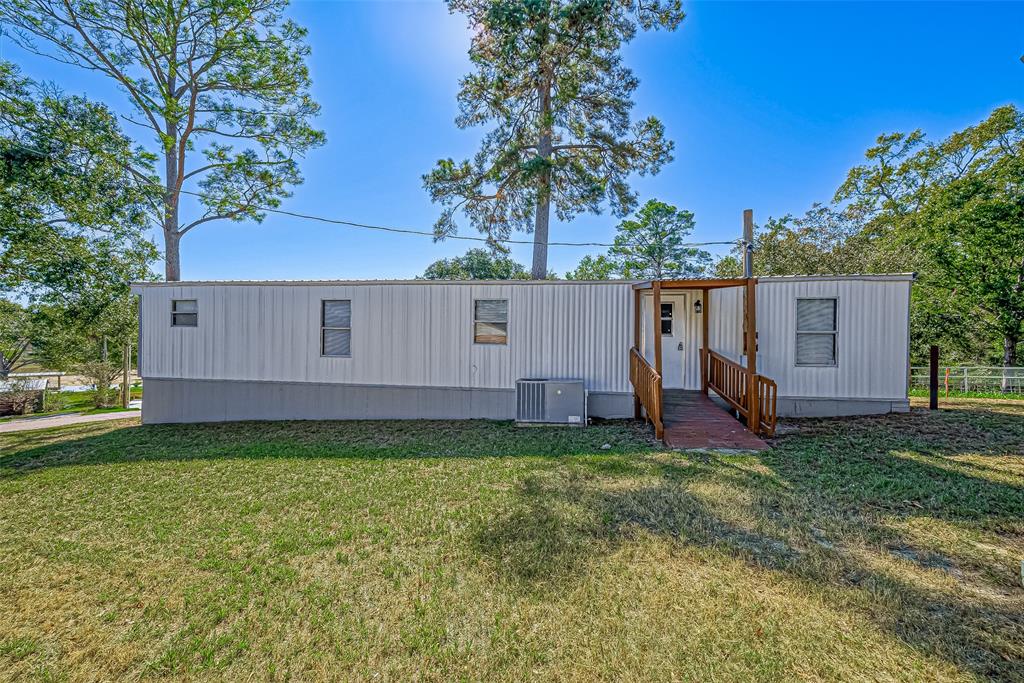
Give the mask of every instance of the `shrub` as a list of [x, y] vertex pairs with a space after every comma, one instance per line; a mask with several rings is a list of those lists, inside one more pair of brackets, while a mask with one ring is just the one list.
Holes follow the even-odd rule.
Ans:
[[43, 405], [43, 412], [58, 412], [67, 408], [68, 402], [65, 396], [59, 391], [49, 391], [44, 394]]
[[96, 408], [110, 407], [116, 403], [118, 394], [117, 390], [110, 387], [111, 382], [116, 378], [120, 371], [119, 367], [108, 362], [95, 361], [82, 364], [77, 368], [77, 372], [91, 381], [96, 386], [95, 403]]
[[6, 412], [17, 414], [27, 414], [38, 408], [42, 392], [27, 380], [15, 380], [8, 382], [7, 387], [2, 396], [2, 402]]

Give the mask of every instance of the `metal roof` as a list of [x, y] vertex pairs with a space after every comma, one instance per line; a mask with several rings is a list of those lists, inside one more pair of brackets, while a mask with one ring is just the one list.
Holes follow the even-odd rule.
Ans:
[[[385, 285], [481, 285], [576, 285], [580, 284], [599, 285], [629, 285], [647, 282], [646, 280], [429, 280], [425, 279], [413, 280], [399, 280], [376, 279], [372, 280], [204, 280], [168, 282], [164, 281], [134, 282], [131, 288], [158, 287], [218, 286], [258, 286], [262, 285], [283, 286], [362, 286]], [[790, 280], [892, 280], [907, 281], [915, 279], [915, 273], [898, 273], [894, 274], [795, 275], [783, 276], [758, 276], [758, 281]], [[695, 279], [705, 283], [709, 279]], [[673, 280], [680, 283], [684, 280]], [[717, 278], [727, 280], [732, 278]]]

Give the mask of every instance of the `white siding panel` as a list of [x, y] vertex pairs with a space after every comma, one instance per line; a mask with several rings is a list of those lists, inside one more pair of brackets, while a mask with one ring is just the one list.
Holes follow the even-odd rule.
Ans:
[[[762, 280], [758, 286], [759, 372], [777, 381], [780, 396], [795, 397], [850, 398], [902, 398], [906, 397], [908, 340], [907, 329], [910, 283], [905, 281], [853, 280]], [[805, 367], [796, 365], [796, 304], [797, 298], [838, 298], [837, 363], [835, 367]]]
[[[628, 352], [632, 339], [632, 292], [629, 284], [411, 284], [209, 285], [153, 286], [142, 288], [141, 370], [144, 378], [235, 379], [411, 386], [509, 388], [521, 377], [582, 377], [591, 391], [628, 392]], [[909, 281], [890, 280], [762, 278], [758, 286], [759, 371], [778, 382], [780, 397], [903, 398], [906, 394]], [[829, 369], [795, 366], [795, 317], [797, 297], [838, 297], [838, 365]], [[725, 288], [710, 292], [710, 348], [739, 362], [742, 339], [742, 288]], [[352, 300], [352, 358], [325, 358], [320, 355], [320, 302], [325, 299]], [[473, 300], [479, 298], [509, 299], [509, 337], [507, 345], [473, 344]], [[200, 325], [194, 329], [170, 326], [171, 299], [197, 299]], [[646, 303], [643, 316], [645, 341], [651, 337], [651, 304]]]
[[[595, 285], [506, 284], [231, 285], [157, 286], [143, 288], [142, 370], [143, 377], [319, 382], [411, 386], [511, 388], [517, 378], [531, 376], [584, 378], [590, 391], [628, 391], [628, 351], [632, 332], [631, 287], [627, 284]], [[323, 299], [352, 300], [352, 358], [320, 356], [320, 306]], [[509, 344], [503, 345], [473, 344], [473, 300], [479, 298], [509, 299]], [[200, 325], [196, 328], [170, 328], [170, 302], [176, 298], [197, 299]]]
[[739, 363], [742, 353], [743, 315], [743, 289], [738, 287], [710, 290], [709, 329], [710, 349]]

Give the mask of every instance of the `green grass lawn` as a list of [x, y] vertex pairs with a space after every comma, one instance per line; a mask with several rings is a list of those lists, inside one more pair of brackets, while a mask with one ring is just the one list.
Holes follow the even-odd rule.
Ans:
[[[995, 391], [972, 391], [966, 392], [954, 390], [950, 390], [947, 396], [940, 382], [939, 393], [939, 397], [940, 403], [948, 398], [977, 398], [1001, 400], [1015, 400], [1024, 401], [1024, 393], [1016, 393], [1010, 392], [1006, 393]], [[929, 390], [926, 388], [911, 388], [908, 393], [912, 397], [921, 397], [925, 398], [929, 397]]]
[[519, 429], [504, 423], [305, 423], [137, 426], [121, 421], [0, 436], [0, 679], [102, 680], [167, 679], [280, 680], [880, 680], [1020, 680], [1024, 674], [1024, 592], [1019, 581], [1024, 539], [1024, 403], [969, 401], [940, 412], [790, 423], [767, 453], [756, 456], [672, 453], [654, 446], [645, 430], [629, 423], [574, 429]]
[[[23, 415], [11, 415], [0, 417], [0, 422], [7, 420], [14, 420], [47, 416], [69, 413], [96, 414], [119, 411], [123, 410], [119, 403], [115, 406], [104, 408], [95, 407], [96, 390], [91, 390], [71, 392], [58, 392], [52, 389], [48, 394], [52, 402], [54, 394], [59, 395], [60, 408], [39, 411]], [[142, 399], [142, 387], [133, 387], [130, 392], [130, 399]], [[119, 394], [112, 394], [111, 400], [117, 403], [119, 399]]]

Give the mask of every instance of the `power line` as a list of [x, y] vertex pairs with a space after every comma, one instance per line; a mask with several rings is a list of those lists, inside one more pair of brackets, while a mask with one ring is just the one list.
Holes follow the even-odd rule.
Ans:
[[[307, 220], [348, 227], [400, 234], [404, 234], [429, 237], [436, 240], [438, 236], [435, 232], [363, 223], [268, 207], [252, 206], [254, 210]], [[447, 235], [440, 239], [448, 239], [474, 242], [531, 245], [536, 243], [532, 240], [520, 240], [509, 238], [504, 239], [458, 235]], [[540, 243], [549, 246], [586, 247], [614, 247], [614, 243], [588, 242], [550, 242]], [[681, 243], [681, 247], [738, 245], [743, 240], [730, 240]], [[49, 156], [46, 152], [10, 139], [8, 143], [26, 150]], [[203, 199], [209, 198], [202, 193], [179, 189], [179, 193]], [[162, 191], [166, 189], [158, 183], [135, 179], [140, 182]], [[54, 160], [60, 162], [64, 160]]]
[[[362, 223], [273, 208], [256, 206], [251, 208], [259, 211], [342, 226], [401, 234], [424, 236], [438, 239], [435, 232]], [[447, 235], [441, 239], [447, 239], [490, 243], [521, 244], [530, 245], [534, 244], [534, 240], [520, 240], [508, 238], [503, 239], [457, 235]], [[590, 247], [614, 247], [614, 243], [586, 242], [556, 242], [550, 241], [542, 244], [547, 246]], [[727, 245], [736, 245], [741, 240], [730, 240], [728, 241], [714, 241], [683, 243], [679, 246], [688, 247]], [[206, 197], [201, 193], [180, 189], [180, 193], [202, 198]]]

